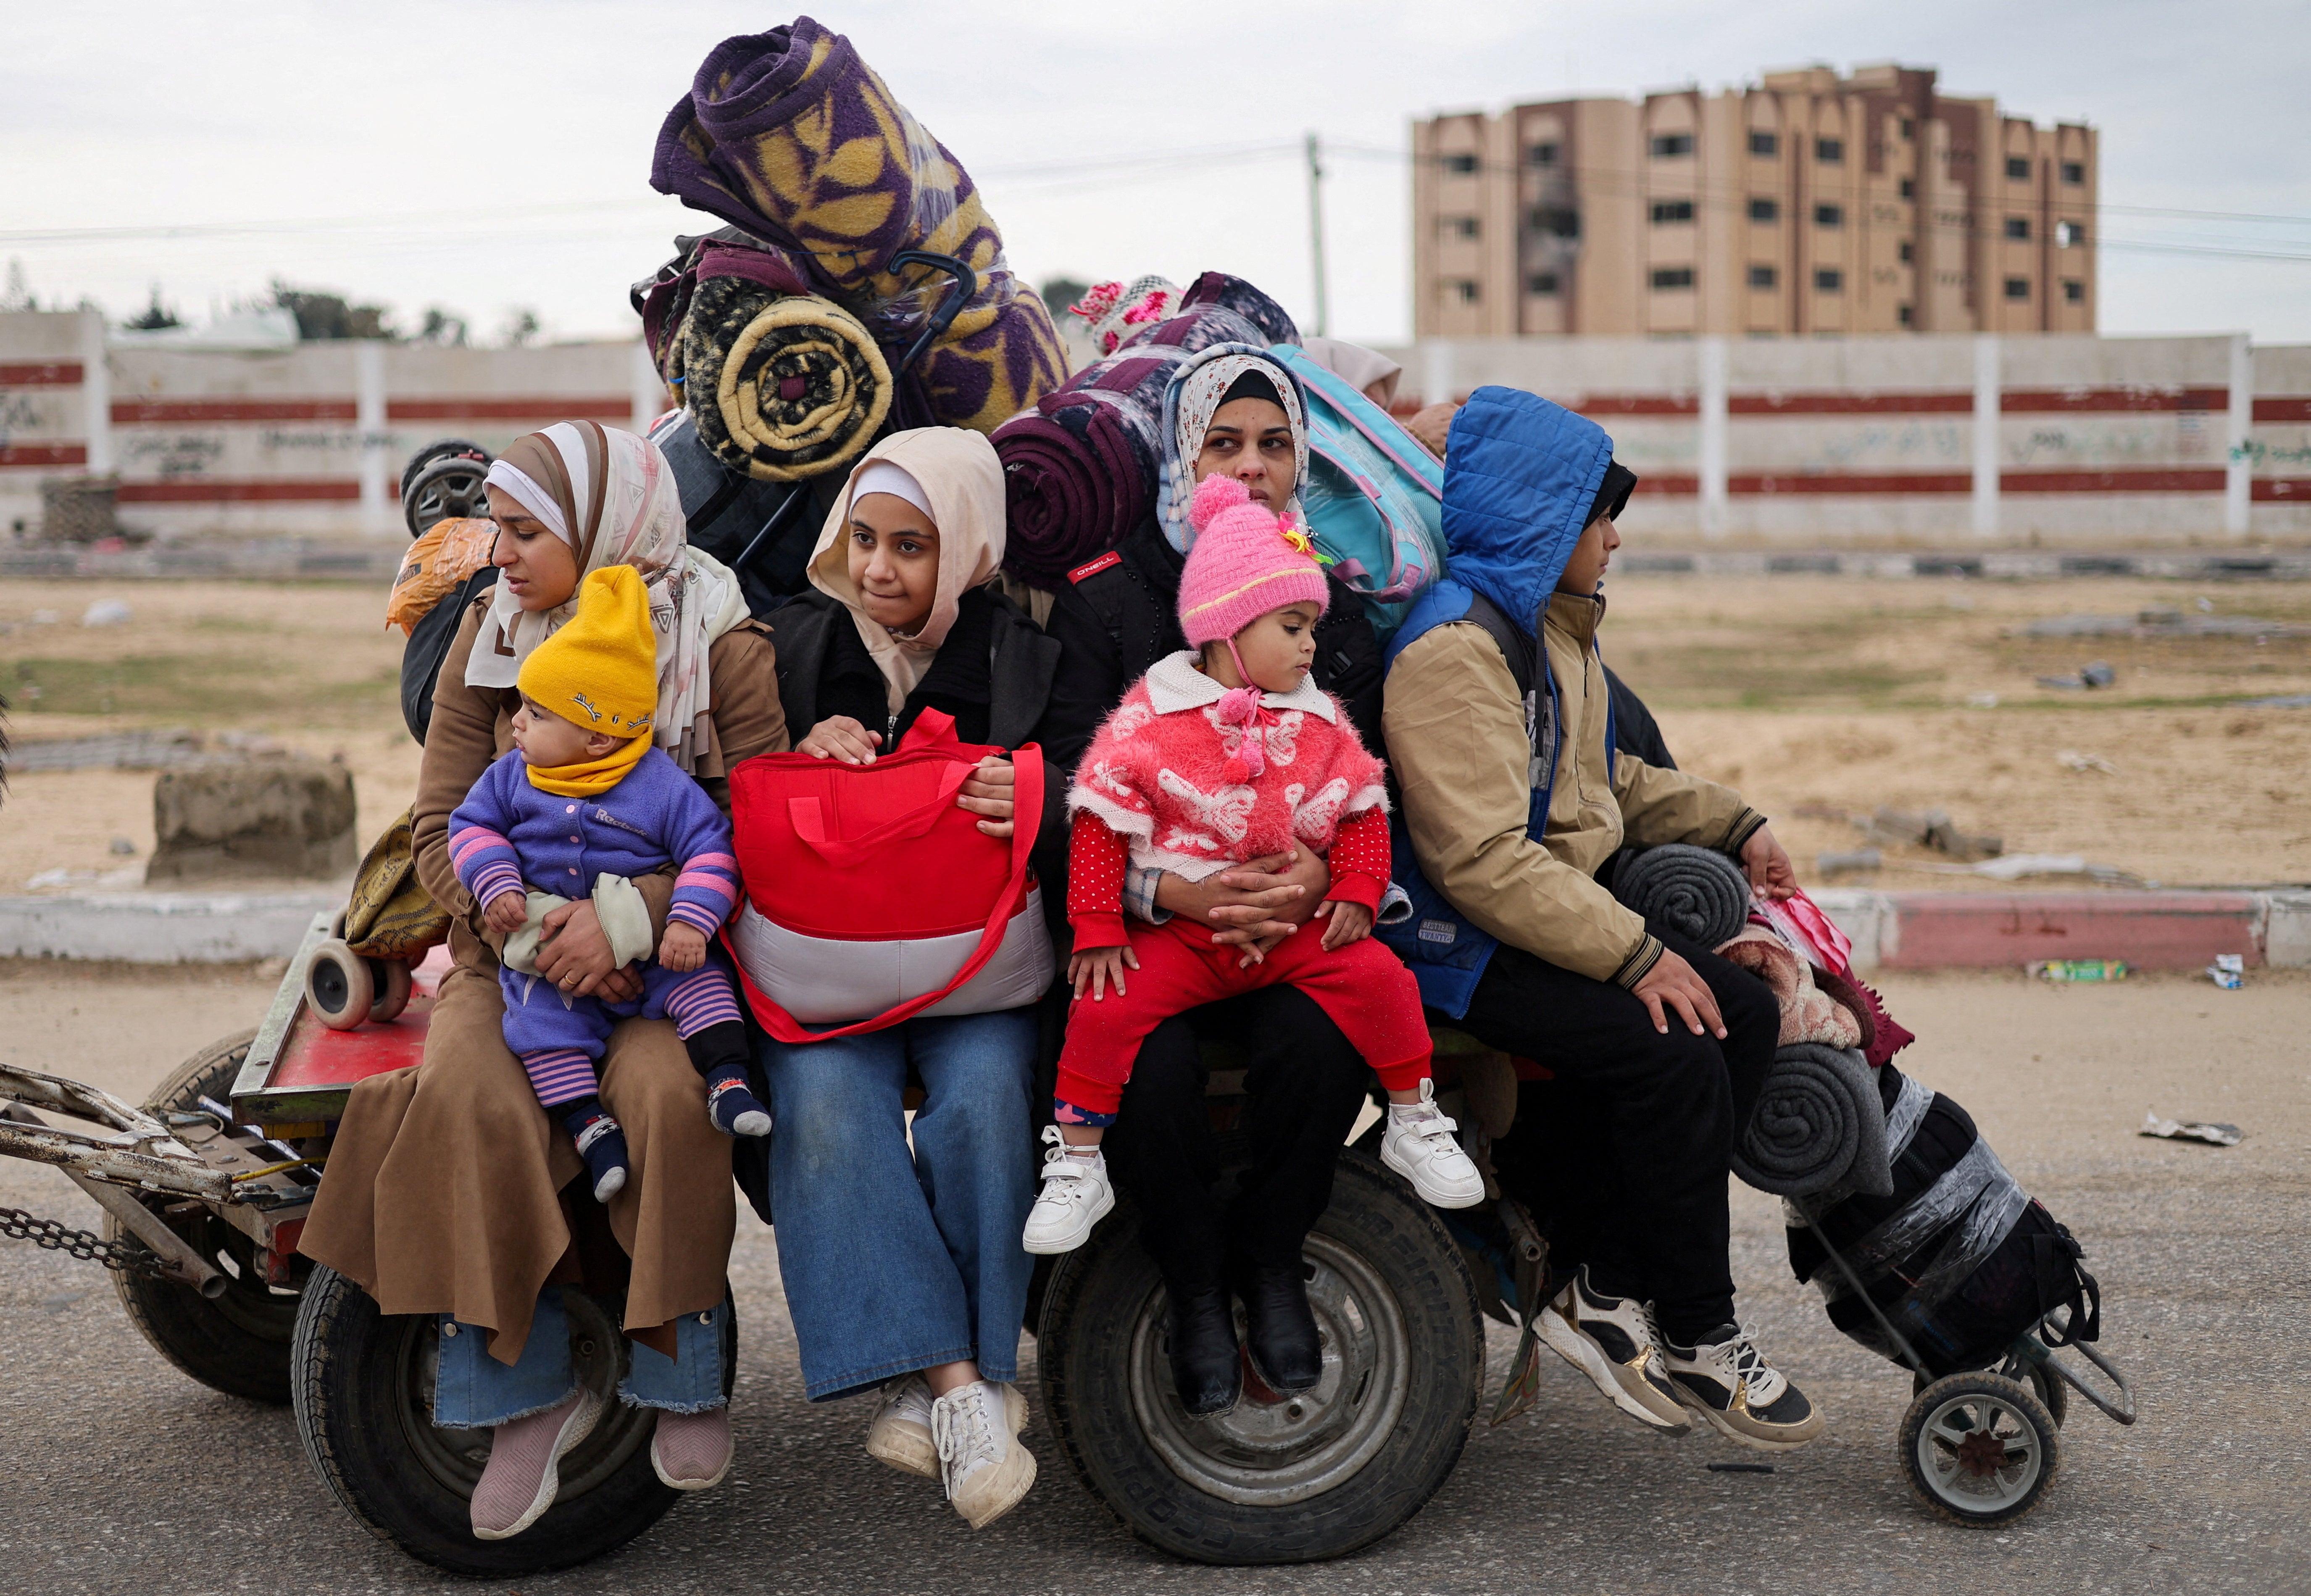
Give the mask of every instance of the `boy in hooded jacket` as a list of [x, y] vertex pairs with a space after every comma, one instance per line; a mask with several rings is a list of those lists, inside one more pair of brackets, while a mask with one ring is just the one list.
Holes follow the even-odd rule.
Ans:
[[1605, 610], [1599, 585], [1619, 538], [1614, 523], [1637, 479], [1612, 458], [1611, 439], [1592, 423], [1527, 392], [1481, 388], [1452, 421], [1443, 513], [1451, 575], [1422, 597], [1391, 645], [1383, 716], [1388, 752], [1402, 791], [1400, 850], [1418, 864], [1413, 917], [1382, 934], [1412, 965], [1435, 1018], [1549, 1072], [1554, 1113], [1524, 1112], [1492, 1153], [1504, 1184], [1541, 1213], [1552, 1243], [1550, 1299], [1536, 1322], [1539, 1334], [1624, 1411], [1662, 1434], [1686, 1434], [1691, 1411], [1743, 1444], [1785, 1451], [1818, 1435], [1823, 1421], [1805, 1396], [1765, 1358], [1733, 1315], [1726, 1179], [1733, 1138], [1753, 1110], [1777, 1040], [1777, 1006], [1757, 978], [1619, 904], [1594, 875], [1625, 844], [1695, 843], [1740, 858], [1757, 892], [1786, 898], [1795, 876], [1763, 818], [1729, 788], [1618, 752], [1597, 632]]

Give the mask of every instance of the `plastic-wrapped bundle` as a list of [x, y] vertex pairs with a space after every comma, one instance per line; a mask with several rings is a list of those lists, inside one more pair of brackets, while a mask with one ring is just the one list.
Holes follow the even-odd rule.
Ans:
[[1992, 1364], [2045, 1313], [2064, 1305], [2071, 1310], [2067, 1334], [2088, 1341], [2098, 1338], [2098, 1291], [2078, 1264], [2081, 1251], [2068, 1231], [2016, 1183], [1961, 1106], [1887, 1065], [1878, 1072], [1892, 1179], [1889, 1195], [1858, 1193], [1842, 1182], [1815, 1195], [1785, 1199], [1789, 1253], [1796, 1278], [1819, 1286], [1833, 1324], [1853, 1340], [1897, 1363], [1901, 1356], [1822, 1243], [1825, 1235], [1934, 1376]]
[[1245, 280], [1217, 271], [1206, 271], [1187, 289], [1181, 301], [1183, 311], [1208, 304], [1235, 312], [1259, 329], [1260, 341], [1271, 345], [1281, 343], [1298, 344], [1301, 336], [1292, 318], [1277, 301]]
[[890, 269], [897, 254], [917, 249], [963, 259], [979, 276], [978, 289], [927, 357], [924, 379], [932, 411], [943, 423], [990, 432], [1062, 381], [1067, 360], [1042, 301], [1018, 283], [1003, 256], [999, 233], [962, 165], [903, 108], [845, 38], [806, 17], [763, 34], [729, 38], [711, 53], [658, 134], [651, 185], [808, 261], [813, 284], [859, 312], [885, 344], [903, 344], [928, 314], [946, 280]]
[[1854, 1191], [1882, 1197], [1892, 1194], [1884, 1112], [1877, 1080], [1859, 1050], [1842, 1050], [1810, 1042], [1777, 1048], [1749, 1122], [1736, 1140], [1730, 1158], [1734, 1173], [1749, 1186], [1775, 1195], [1797, 1198], [1843, 1184]]
[[1682, 935], [1713, 949], [1738, 935], [1747, 921], [1750, 895], [1749, 882], [1739, 865], [1722, 852], [1686, 844], [1668, 844], [1644, 850], [1622, 862], [1614, 877], [1613, 894], [1625, 905], [1648, 920], [1658, 919]]
[[725, 463], [763, 481], [790, 482], [819, 475], [845, 464], [867, 448], [891, 407], [892, 379], [880, 351], [865, 327], [836, 304], [815, 295], [786, 295], [737, 276], [702, 278], [692, 296], [681, 338], [680, 375], [700, 439]]

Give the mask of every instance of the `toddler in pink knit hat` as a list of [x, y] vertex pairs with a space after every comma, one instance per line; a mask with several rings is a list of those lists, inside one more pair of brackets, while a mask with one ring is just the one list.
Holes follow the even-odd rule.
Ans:
[[[1041, 1193], [1025, 1230], [1026, 1251], [1051, 1254], [1077, 1248], [1114, 1202], [1099, 1143], [1115, 1117], [1140, 1043], [1163, 1019], [1247, 990], [1285, 981], [1312, 997], [1374, 1068], [1391, 1102], [1381, 1156], [1430, 1202], [1452, 1208], [1479, 1201], [1483, 1180], [1433, 1101], [1429, 1038], [1415, 980], [1395, 955], [1369, 936], [1391, 870], [1383, 765], [1365, 748], [1341, 705], [1308, 678], [1328, 586], [1304, 529], [1251, 501], [1243, 483], [1217, 473], [1198, 486], [1190, 510], [1197, 538], [1187, 554], [1177, 603], [1188, 649], [1162, 659], [1129, 689], [1082, 756], [1068, 803], [1072, 816], [1068, 915], [1076, 938], [1068, 976], [1074, 989]], [[1155, 867], [1195, 882], [1242, 863], [1304, 848], [1328, 858], [1331, 882], [1315, 923], [1272, 946], [1216, 946], [1209, 928], [1182, 916], [1157, 926], [1125, 924], [1121, 901], [1128, 866]]]

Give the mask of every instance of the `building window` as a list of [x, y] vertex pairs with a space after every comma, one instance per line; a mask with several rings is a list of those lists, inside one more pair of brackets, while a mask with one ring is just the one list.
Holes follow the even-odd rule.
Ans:
[[1581, 232], [1579, 214], [1571, 208], [1560, 207], [1538, 207], [1531, 214], [1531, 228], [1538, 232], [1563, 239], [1577, 239]]
[[2031, 175], [2031, 163], [2028, 157], [2007, 157], [2005, 164], [2007, 176], [2010, 180], [2028, 180]]
[[1689, 156], [1693, 151], [1693, 138], [1691, 134], [1654, 135], [1650, 140], [1650, 152], [1653, 157], [1658, 159]]
[[2064, 248], [2075, 247], [2083, 241], [2083, 230], [2082, 225], [2074, 222], [2065, 221], [2055, 223], [2054, 239], [2058, 247]]
[[1448, 292], [1459, 302], [1464, 304], [1474, 304], [1479, 301], [1479, 285], [1477, 281], [1469, 279], [1459, 279], [1447, 284]]
[[1913, 180], [1908, 178], [1899, 179], [1898, 188], [1899, 197], [1906, 201], [1914, 198], [1914, 188]]
[[2060, 169], [2061, 181], [2066, 185], [2081, 186], [2085, 183], [2085, 168], [2083, 163], [2073, 161], [2062, 162]]
[[2011, 277], [2004, 280], [2004, 295], [2007, 300], [2019, 301], [2029, 300], [2030, 295], [2030, 285], [2028, 278]]
[[1842, 292], [1843, 281], [1842, 272], [1835, 268], [1818, 268], [1814, 274], [1814, 285], [1817, 291], [1825, 293], [1834, 293]]
[[1478, 170], [1478, 158], [1474, 153], [1449, 153], [1442, 157], [1443, 168], [1446, 173], [1453, 175], [1472, 175]]
[[1778, 153], [1778, 136], [1775, 132], [1753, 130], [1749, 133], [1749, 152], [1754, 157], [1775, 157]]
[[1688, 266], [1654, 268], [1650, 276], [1651, 287], [1656, 291], [1691, 289], [1694, 284], [1694, 271]]
[[2003, 219], [2003, 237], [2008, 240], [2027, 241], [2030, 236], [2030, 226], [2028, 217], [2009, 217]]
[[1907, 264], [1913, 261], [1914, 248], [1911, 240], [1900, 240], [1897, 249], [1897, 257], [1900, 262]]
[[1843, 225], [1843, 210], [1838, 205], [1820, 204], [1814, 207], [1814, 221], [1817, 225], [1825, 228], [1837, 228]]
[[1693, 201], [1683, 199], [1653, 201], [1650, 208], [1650, 218], [1653, 224], [1688, 223], [1695, 220]]
[[1531, 144], [1529, 153], [1530, 163], [1537, 167], [1551, 167], [1557, 164], [1559, 153], [1559, 146], [1554, 142], [1543, 142]]
[[1914, 325], [1914, 313], [1913, 307], [1907, 304], [1899, 304], [1897, 310], [1898, 325], [1906, 327]]
[[1911, 140], [1914, 136], [1914, 125], [1912, 119], [1905, 118], [1898, 121], [1899, 135], [1903, 140]]
[[1818, 138], [1815, 142], [1815, 154], [1818, 161], [1826, 164], [1836, 164], [1843, 162], [1843, 144], [1841, 140], [1831, 138]]
[[1559, 278], [1553, 271], [1531, 274], [1527, 280], [1527, 288], [1529, 292], [1535, 295], [1556, 295], [1559, 291]]
[[1749, 266], [1747, 275], [1748, 286], [1753, 290], [1772, 290], [1777, 286], [1777, 271], [1775, 266], [1767, 264]]
[[1780, 212], [1778, 201], [1769, 197], [1753, 197], [1749, 201], [1748, 211], [1749, 219], [1753, 222], [1770, 223], [1778, 222]]
[[1479, 236], [1479, 220], [1472, 215], [1441, 218], [1441, 229], [1447, 237], [1466, 240], [1474, 240]]
[[2062, 285], [2065, 301], [2073, 304], [2082, 303], [2084, 300], [2084, 285], [2081, 280], [2070, 279], [2063, 281]]

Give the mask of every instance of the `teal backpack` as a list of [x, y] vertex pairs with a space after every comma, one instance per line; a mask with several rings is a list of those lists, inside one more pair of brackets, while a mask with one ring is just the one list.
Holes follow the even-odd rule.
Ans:
[[1413, 600], [1443, 576], [1445, 563], [1441, 519], [1443, 466], [1385, 411], [1295, 344], [1277, 344], [1268, 353], [1291, 368], [1306, 396], [1311, 453], [1310, 478], [1299, 493], [1312, 539], [1333, 572], [1365, 598], [1367, 612], [1383, 646], [1408, 614]]

